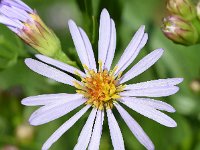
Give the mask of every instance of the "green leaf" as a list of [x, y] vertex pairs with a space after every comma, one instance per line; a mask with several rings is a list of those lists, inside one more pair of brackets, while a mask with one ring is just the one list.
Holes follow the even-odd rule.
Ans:
[[1, 25], [0, 26], [1, 30], [0, 37], [0, 69], [4, 69], [9, 67], [13, 65], [17, 62], [18, 56], [22, 56], [26, 54], [25, 53], [24, 50], [23, 45], [19, 38], [10, 31], [5, 26]]

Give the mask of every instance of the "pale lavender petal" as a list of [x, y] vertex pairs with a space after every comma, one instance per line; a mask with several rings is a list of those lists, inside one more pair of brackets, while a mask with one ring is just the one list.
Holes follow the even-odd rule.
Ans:
[[104, 119], [103, 117], [104, 111], [98, 110], [95, 123], [94, 126], [92, 135], [88, 149], [89, 150], [99, 150], [100, 141], [102, 133], [102, 127], [103, 123], [102, 125]]
[[123, 76], [120, 81], [121, 84], [127, 81], [128, 81], [133, 78], [137, 76], [145, 71], [149, 68], [161, 57], [163, 53], [163, 49], [158, 49], [156, 50], [155, 50], [146, 56], [135, 65], [124, 75]]
[[29, 120], [30, 124], [35, 126], [39, 125], [44, 124], [51, 121], [63, 116], [64, 115], [70, 112], [81, 105], [87, 101], [84, 99], [77, 99], [75, 100], [70, 102], [66, 102], [66, 103], [61, 102], [57, 104], [52, 104], [44, 106], [39, 109], [32, 114]]
[[111, 67], [115, 52], [116, 46], [116, 30], [114, 21], [111, 19], [111, 31], [110, 42], [108, 51], [105, 63], [105, 69], [110, 70], [110, 66]]
[[175, 121], [171, 118], [163, 113], [149, 106], [137, 103], [127, 103], [129, 104], [124, 103], [125, 105], [139, 113], [159, 123], [165, 126], [170, 127], [176, 127], [177, 125]]
[[153, 80], [145, 82], [138, 83], [134, 84], [126, 85], [125, 90], [129, 90], [142, 89], [151, 88], [164, 87], [173, 86], [178, 84], [182, 82], [183, 80], [183, 78], [170, 78], [168, 79], [163, 79]]
[[114, 149], [115, 150], [125, 150], [124, 143], [121, 131], [117, 122], [111, 110], [109, 108], [107, 111], [108, 122], [110, 133], [111, 138]]
[[59, 82], [73, 86], [74, 86], [74, 83], [73, 82], [75, 81], [81, 84], [81, 83], [74, 78], [61, 71], [56, 69], [41, 62], [30, 58], [26, 58], [28, 59], [25, 59], [25, 62], [28, 67], [32, 70], [39, 74], [54, 80]]
[[49, 138], [43, 145], [42, 150], [48, 150], [52, 145], [54, 143], [70, 128], [82, 117], [91, 106], [89, 105], [88, 105], [83, 108], [72, 117], [67, 121], [52, 134]]
[[21, 101], [22, 104], [28, 106], [32, 106], [47, 105], [52, 103], [57, 104], [55, 103], [65, 102], [69, 102], [74, 100], [75, 99], [79, 99], [83, 98], [83, 95], [79, 94], [72, 94], [61, 93], [57, 94], [46, 94], [42, 95], [32, 96], [25, 98]]
[[0, 23], [5, 24], [7, 26], [9, 26], [21, 29], [23, 28], [23, 24], [17, 21], [13, 20], [10, 19], [2, 15], [0, 15]]
[[128, 61], [133, 57], [135, 60], [135, 58], [138, 54], [140, 51], [140, 49], [137, 49], [139, 46], [144, 36], [144, 34], [145, 26], [141, 26], [135, 34], [134, 36], [125, 50], [121, 57], [116, 66], [118, 66], [118, 68], [116, 72], [117, 73], [120, 71], [118, 70], [122, 70], [121, 69], [127, 62]]
[[116, 77], [120, 72], [123, 72], [135, 59], [141, 50], [145, 45], [148, 39], [148, 35], [149, 34], [145, 33], [138, 47], [129, 59], [125, 59], [124, 62], [125, 62], [123, 66], [121, 68], [117, 68], [119, 69], [115, 72]]
[[23, 22], [27, 22], [25, 21], [33, 19], [31, 17], [27, 12], [23, 10], [18, 8], [13, 8], [5, 5], [1, 7], [0, 12], [1, 13], [5, 16], [7, 16], [9, 18], [19, 20]]
[[82, 130], [78, 139], [78, 142], [74, 148], [74, 150], [86, 150], [86, 148], [87, 148], [90, 141], [91, 136], [92, 132], [92, 130], [95, 118], [97, 111], [96, 107], [95, 109], [94, 107], [93, 109], [88, 118], [88, 119], [85, 124]]
[[93, 51], [92, 46], [89, 39], [87, 35], [83, 29], [79, 27], [79, 31], [80, 31], [82, 37], [85, 44], [86, 50], [87, 52], [90, 65], [89, 67], [88, 65], [89, 69], [92, 69], [96, 72], [97, 71], [95, 58], [94, 55]]
[[102, 61], [103, 68], [101, 69], [104, 69], [104, 66], [106, 59], [109, 47], [111, 30], [111, 25], [110, 25], [111, 23], [110, 16], [107, 10], [105, 9], [103, 9], [100, 16], [100, 20], [99, 33], [98, 50], [98, 61]]
[[46, 63], [56, 67], [62, 70], [76, 75], [77, 72], [79, 74], [83, 77], [87, 77], [85, 76], [87, 75], [78, 69], [74, 67], [59, 61], [49, 57], [48, 57], [44, 55], [38, 54], [34, 56], [37, 56], [35, 57], [42, 61]]
[[150, 88], [130, 90], [119, 93], [121, 94], [119, 95], [127, 97], [130, 96], [138, 96], [153, 97], [162, 97], [172, 95], [176, 93], [177, 91], [178, 93], [179, 87], [175, 86], [170, 86], [168, 87], [162, 87]]
[[139, 124], [130, 116], [126, 110], [122, 108], [119, 104], [114, 104], [121, 116], [124, 120], [127, 125], [131, 131], [135, 136], [141, 144], [143, 144], [146, 148], [146, 149], [150, 150], [154, 150], [154, 145], [150, 139], [146, 134]]
[[[85, 45], [85, 44], [82, 37], [80, 32], [77, 26], [74, 21], [70, 20], [68, 22], [69, 28], [74, 44], [79, 57], [82, 64], [82, 65], [86, 65], [88, 68], [90, 65], [88, 57], [87, 52]], [[87, 72], [86, 68], [85, 71]]]
[[127, 97], [122, 97], [121, 99], [120, 97], [120, 102], [126, 103], [128, 105], [130, 102], [133, 106], [135, 103], [139, 104], [149, 106], [155, 109], [156, 109], [169, 112], [175, 112], [175, 109], [170, 105], [164, 102], [160, 101], [147, 98], [143, 98]]
[[20, 29], [16, 28], [17, 27], [7, 26], [9, 29], [18, 35], [20, 34]]
[[1, 3], [4, 5], [11, 6], [9, 7], [17, 8], [28, 11], [28, 12], [32, 13], [34, 11], [32, 9], [23, 2], [20, 0], [1, 0]]

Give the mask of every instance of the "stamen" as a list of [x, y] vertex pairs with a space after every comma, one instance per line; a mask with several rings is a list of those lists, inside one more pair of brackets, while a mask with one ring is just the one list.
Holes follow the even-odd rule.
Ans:
[[99, 67], [99, 72], [102, 72], [103, 70], [103, 64], [101, 60], [98, 61]]
[[118, 68], [118, 66], [115, 66], [113, 70], [111, 70], [109, 75], [112, 76], [113, 76], [116, 71]]
[[119, 80], [122, 76], [123, 72], [119, 72], [118, 76], [117, 76], [116, 80]]
[[113, 70], [109, 71], [107, 70], [103, 70], [102, 65], [102, 61], [99, 61], [99, 72], [96, 73], [94, 70], [89, 70], [89, 68], [85, 65], [83, 66], [86, 71], [87, 69], [89, 76], [82, 78], [82, 86], [80, 83], [74, 82], [75, 87], [78, 89], [77, 92], [77, 93], [85, 95], [83, 96], [88, 99], [86, 103], [87, 104], [89, 104], [96, 108], [101, 110], [105, 108], [108, 109], [112, 109], [113, 107], [113, 102], [120, 98], [119, 92], [123, 91], [125, 86], [124, 85], [120, 85], [116, 84], [119, 82], [117, 80], [119, 79], [121, 75], [118, 75], [117, 79], [114, 78], [116, 78], [114, 75], [118, 67], [116, 66]]
[[76, 70], [74, 71], [75, 75], [76, 75], [81, 78], [82, 81], [86, 80], [80, 75], [80, 73]]
[[80, 84], [76, 81], [73, 81], [74, 85], [77, 89], [81, 89], [84, 90], [86, 88]]

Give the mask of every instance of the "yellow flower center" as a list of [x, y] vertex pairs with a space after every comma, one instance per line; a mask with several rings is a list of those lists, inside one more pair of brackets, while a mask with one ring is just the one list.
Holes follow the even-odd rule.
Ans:
[[83, 78], [81, 78], [82, 80], [82, 85], [78, 84], [79, 83], [74, 82], [75, 86], [78, 90], [75, 91], [78, 93], [83, 94], [86, 99], [87, 97], [87, 101], [86, 104], [89, 104], [96, 108], [101, 110], [105, 108], [108, 109], [112, 109], [113, 107], [113, 102], [120, 98], [119, 92], [123, 91], [123, 90], [125, 86], [123, 85], [119, 85], [119, 83], [118, 82], [121, 75], [121, 74], [116, 77], [114, 76], [114, 72], [115, 72], [117, 68], [116, 67], [112, 70], [108, 72], [107, 70], [99, 70], [99, 72], [95, 72], [94, 70], [90, 70], [85, 66], [83, 67], [88, 70], [88, 73], [87, 77]]

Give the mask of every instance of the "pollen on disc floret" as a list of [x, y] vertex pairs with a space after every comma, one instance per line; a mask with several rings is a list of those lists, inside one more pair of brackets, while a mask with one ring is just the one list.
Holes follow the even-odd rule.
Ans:
[[[106, 70], [99, 69], [98, 73], [93, 70], [91, 70], [86, 66], [84, 64], [84, 69], [86, 69], [88, 73], [86, 77], [85, 78], [81, 78], [81, 81], [82, 85], [76, 82], [74, 82], [75, 87], [77, 88], [76, 92], [80, 94], [83, 94], [86, 99], [87, 97], [87, 101], [86, 104], [89, 104], [96, 108], [101, 110], [106, 108], [107, 109], [111, 109], [113, 108], [113, 104], [116, 100], [120, 98], [119, 92], [123, 91], [123, 90], [125, 87], [125, 85], [120, 85], [119, 83], [119, 79], [121, 75], [121, 73], [117, 76], [115, 78], [114, 74], [117, 69], [117, 67], [116, 67], [112, 70], [109, 71], [105, 69]], [[103, 68], [101, 67], [102, 63], [100, 62], [99, 62], [100, 68]]]

